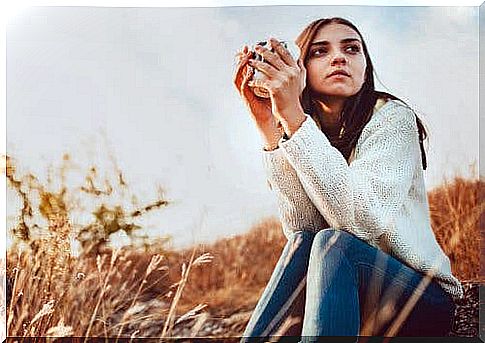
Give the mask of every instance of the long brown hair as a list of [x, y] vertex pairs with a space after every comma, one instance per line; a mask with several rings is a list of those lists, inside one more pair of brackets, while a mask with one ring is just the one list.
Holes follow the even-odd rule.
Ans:
[[[345, 102], [339, 124], [343, 129], [342, 135], [332, 135], [326, 132], [322, 129], [329, 139], [331, 144], [340, 151], [347, 161], [365, 126], [371, 119], [375, 105], [379, 98], [397, 100], [401, 102], [415, 113], [420, 145], [423, 169], [427, 169], [427, 159], [423, 144], [428, 135], [422, 122], [415, 112], [402, 100], [395, 96], [389, 93], [375, 90], [374, 81], [374, 68], [364, 40], [361, 34], [354, 24], [347, 20], [339, 17], [332, 17], [315, 20], [304, 29], [297, 38], [295, 42], [300, 49], [301, 54], [300, 58], [306, 68], [308, 58], [309, 48], [314, 37], [320, 28], [333, 23], [346, 25], [355, 31], [361, 39], [367, 66], [366, 67], [364, 82], [361, 89], [354, 95], [348, 98]], [[314, 120], [318, 120], [316, 110], [312, 96], [311, 90], [307, 84], [300, 97], [300, 101], [305, 112], [309, 114]]]

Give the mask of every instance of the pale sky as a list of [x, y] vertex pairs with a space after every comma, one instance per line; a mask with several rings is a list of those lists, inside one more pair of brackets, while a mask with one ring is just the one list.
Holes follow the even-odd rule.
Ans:
[[[69, 153], [78, 167], [69, 174], [68, 185], [79, 186], [89, 165], [95, 164], [114, 181], [113, 162], [122, 170], [131, 190], [142, 204], [156, 198], [158, 184], [163, 188], [165, 197], [174, 203], [139, 221], [149, 235], [172, 234], [176, 248], [245, 232], [264, 217], [277, 216], [276, 199], [267, 186], [261, 158], [262, 142], [254, 124], [232, 85], [235, 54], [240, 47], [273, 36], [291, 42], [308, 23], [320, 17], [341, 16], [352, 20], [361, 31], [368, 46], [377, 74], [378, 89], [384, 89], [402, 98], [418, 110], [430, 133], [426, 182], [429, 189], [441, 183], [445, 175], [463, 174], [468, 177], [471, 164], [478, 163], [479, 136], [478, 131], [478, 7], [287, 6], [259, 7], [179, 8], [118, 8], [84, 7], [31, 8], [18, 12], [7, 27], [7, 153], [18, 160], [19, 167], [46, 180], [48, 164], [60, 165], [63, 153]], [[15, 198], [7, 191], [7, 215], [16, 215]], [[74, 224], [93, 221], [88, 212], [74, 215]], [[87, 202], [82, 204], [88, 209], [94, 204]], [[130, 208], [129, 196], [124, 204]]]

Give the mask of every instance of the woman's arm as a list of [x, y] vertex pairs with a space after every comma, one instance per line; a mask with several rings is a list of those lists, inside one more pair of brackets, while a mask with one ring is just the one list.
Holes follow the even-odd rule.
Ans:
[[263, 138], [265, 144], [262, 155], [268, 182], [272, 191], [276, 194], [280, 221], [281, 221], [284, 235], [289, 239], [291, 232], [299, 230], [307, 230], [318, 231], [328, 226], [321, 214], [312, 203], [301, 184], [299, 179], [294, 169], [284, 155], [281, 149], [278, 149], [278, 143], [283, 136], [284, 132], [281, 124], [277, 120], [268, 122], [264, 125], [260, 124], [258, 128]]
[[318, 231], [329, 226], [323, 217], [307, 195], [294, 169], [288, 161], [281, 148], [271, 151], [263, 151], [263, 162], [266, 172], [268, 181], [273, 192], [276, 194], [280, 220], [282, 224], [283, 232], [288, 239], [293, 231], [304, 230]]
[[396, 214], [400, 209], [412, 183], [416, 166], [420, 161], [420, 156], [417, 127], [414, 112], [395, 102], [375, 114], [379, 118], [373, 118], [362, 134], [363, 141], [355, 155], [359, 156], [349, 166], [339, 151], [331, 145], [328, 139], [318, 128], [313, 120], [308, 116], [299, 129], [286, 141], [279, 144], [281, 150], [295, 170], [306, 193], [331, 227], [346, 229], [366, 241], [374, 241], [392, 225]]

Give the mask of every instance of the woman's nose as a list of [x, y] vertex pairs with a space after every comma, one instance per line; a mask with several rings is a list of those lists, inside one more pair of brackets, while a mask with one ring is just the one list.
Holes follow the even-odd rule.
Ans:
[[345, 64], [347, 61], [345, 56], [341, 53], [337, 53], [332, 57], [331, 64], [334, 65], [341, 64]]

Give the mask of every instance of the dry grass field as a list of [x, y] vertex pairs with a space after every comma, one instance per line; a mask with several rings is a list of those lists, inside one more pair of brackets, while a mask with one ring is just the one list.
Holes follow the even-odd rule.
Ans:
[[[51, 192], [37, 182], [34, 176], [17, 175], [12, 161], [7, 158], [6, 173], [10, 187], [16, 191], [24, 206], [14, 231], [15, 241], [7, 253], [7, 261], [2, 270], [7, 276], [7, 296], [6, 319], [8, 336], [34, 337], [55, 336], [79, 336], [121, 338], [187, 336], [227, 337], [240, 335], [278, 259], [285, 242], [279, 221], [275, 218], [264, 219], [245, 234], [220, 240], [212, 244], [202, 245], [182, 251], [172, 251], [166, 248], [163, 240], [146, 242], [142, 245], [129, 245], [116, 250], [109, 248], [106, 241], [110, 234], [119, 230], [130, 232], [136, 229], [130, 222], [133, 217], [165, 205], [162, 199], [127, 214], [120, 208], [107, 206], [98, 209], [95, 222], [84, 228], [74, 230], [65, 200], [65, 191]], [[461, 280], [479, 282], [480, 234], [480, 218], [483, 213], [483, 205], [479, 200], [480, 181], [456, 178], [429, 192], [432, 226], [440, 244], [451, 260], [453, 272]], [[74, 236], [83, 241], [81, 253], [75, 257], [72, 253], [69, 238]], [[34, 226], [30, 220], [34, 211], [39, 211], [48, 223], [45, 227]], [[28, 195], [34, 191], [38, 192], [40, 201], [34, 203]], [[90, 190], [95, 193], [95, 183], [91, 182]]]

